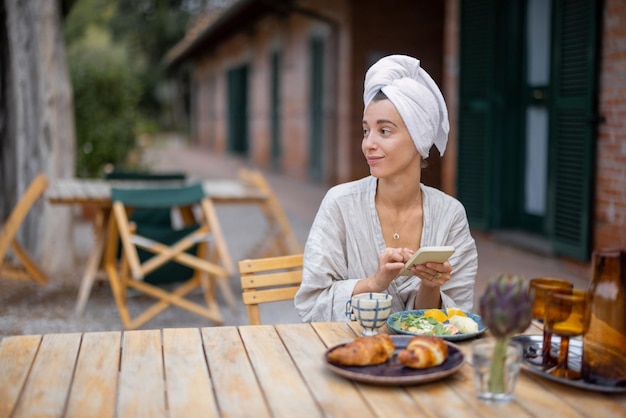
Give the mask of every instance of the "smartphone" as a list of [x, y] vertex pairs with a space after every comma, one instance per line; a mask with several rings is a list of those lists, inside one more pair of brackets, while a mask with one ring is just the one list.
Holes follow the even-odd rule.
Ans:
[[400, 272], [397, 276], [407, 276], [411, 275], [410, 269], [414, 266], [423, 264], [430, 262], [443, 263], [455, 252], [455, 248], [452, 246], [432, 246], [428, 247], [423, 247], [419, 249], [413, 255], [405, 264], [404, 268]]

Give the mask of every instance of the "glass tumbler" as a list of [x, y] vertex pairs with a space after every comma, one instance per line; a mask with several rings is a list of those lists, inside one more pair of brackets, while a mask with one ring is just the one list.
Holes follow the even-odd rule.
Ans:
[[[570, 290], [574, 287], [572, 283], [564, 279], [543, 277], [538, 277], [530, 280], [529, 285], [529, 291], [534, 300], [532, 310], [532, 319], [543, 322], [544, 318], [546, 297], [548, 291], [561, 289], [566, 290]], [[557, 363], [557, 358], [551, 355], [551, 333], [543, 326], [542, 365], [546, 368], [553, 367]]]

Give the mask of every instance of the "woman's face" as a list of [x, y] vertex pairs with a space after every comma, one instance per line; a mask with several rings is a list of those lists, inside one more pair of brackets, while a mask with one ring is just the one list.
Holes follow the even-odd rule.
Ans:
[[414, 164], [420, 165], [420, 156], [400, 115], [390, 100], [371, 101], [363, 113], [363, 128], [362, 151], [370, 168], [371, 175], [377, 178], [382, 178], [405, 172], [407, 167]]

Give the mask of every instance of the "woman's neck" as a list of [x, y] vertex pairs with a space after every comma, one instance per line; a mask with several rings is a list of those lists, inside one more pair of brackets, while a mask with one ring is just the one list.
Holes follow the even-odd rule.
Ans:
[[423, 222], [423, 212], [421, 188], [418, 182], [403, 185], [399, 183], [384, 182], [379, 178], [375, 202], [376, 208], [384, 240], [387, 246], [392, 247], [411, 248], [416, 249], [420, 247]]
[[416, 201], [421, 203], [421, 190], [419, 181], [408, 184], [405, 182], [396, 182], [383, 179], [378, 180], [377, 194], [376, 194], [378, 202], [388, 208], [395, 208], [399, 210], [415, 205]]

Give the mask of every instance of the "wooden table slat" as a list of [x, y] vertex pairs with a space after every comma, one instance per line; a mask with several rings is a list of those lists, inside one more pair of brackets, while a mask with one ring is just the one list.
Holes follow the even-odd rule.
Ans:
[[239, 326], [239, 331], [247, 351], [250, 362], [262, 387], [272, 388], [264, 392], [273, 416], [295, 417], [306, 411], [308, 417], [322, 416], [322, 412], [318, 410], [319, 406], [315, 402], [285, 347], [277, 336], [276, 328], [269, 325], [258, 325], [254, 326]]
[[157, 418], [166, 416], [166, 406], [161, 338], [161, 333], [158, 329], [132, 332], [125, 332], [123, 336], [121, 364], [119, 380], [118, 405], [117, 418]]
[[[527, 411], [519, 406], [516, 402], [512, 402], [505, 405], [501, 405], [496, 408], [492, 405], [482, 402], [477, 398], [474, 380], [474, 372], [473, 367], [467, 362], [471, 360], [466, 353], [466, 365], [459, 370], [459, 372], [449, 378], [445, 382], [453, 388], [459, 397], [463, 398], [467, 406], [467, 410], [461, 415], [474, 415], [484, 417], [499, 418], [503, 416], [503, 411], [506, 411], [506, 416], [523, 417], [531, 416]], [[459, 345], [462, 350], [470, 348], [468, 343], [463, 345]], [[469, 353], [469, 349], [463, 351]], [[472, 410], [471, 414], [467, 413]]]
[[236, 327], [217, 327], [215, 328], [201, 328], [202, 336], [212, 382], [215, 388], [219, 411], [222, 417], [240, 417], [253, 415], [260, 418], [271, 416], [263, 394], [249, 361], [238, 331]]
[[[626, 396], [625, 396], [618, 394], [614, 394], [610, 395], [607, 395], [605, 396], [610, 397], [611, 401], [612, 401], [618, 404], [624, 409], [626, 410]], [[624, 414], [625, 415], [626, 417], [626, 414]]]
[[105, 332], [101, 333], [86, 333], [83, 337], [67, 409], [66, 416], [80, 418], [95, 417], [102, 418], [115, 416], [115, 404], [117, 392], [117, 383], [121, 344], [121, 332]]
[[44, 335], [32, 368], [13, 415], [14, 418], [27, 417], [57, 417], [63, 414], [71, 383], [81, 340], [81, 334], [76, 333], [72, 334], [54, 334]]
[[163, 347], [166, 383], [166, 388], [168, 395], [169, 414], [171, 418], [179, 417], [204, 416], [218, 416], [217, 406], [204, 354], [201, 335], [199, 329], [163, 329]]
[[311, 323], [311, 325], [327, 348], [333, 347], [333, 346], [351, 341], [358, 335], [353, 330], [350, 323], [341, 322], [339, 323], [329, 323], [325, 322], [323, 323]]
[[[537, 385], [530, 379], [526, 375], [522, 375], [518, 380], [515, 393], [515, 403], [527, 410], [534, 416], [565, 416], [569, 417], [584, 416], [579, 414], [577, 410], [573, 408], [562, 400], [562, 396], [550, 391], [545, 390], [545, 388]], [[526, 373], [521, 370], [520, 373]]]
[[361, 407], [364, 400], [355, 385], [330, 371], [325, 365], [324, 354], [327, 348], [315, 335], [315, 330], [306, 324], [275, 325], [279, 335], [297, 366], [301, 375], [306, 382], [316, 401], [329, 416], [350, 416], [358, 409], [360, 418], [374, 417], [373, 413]]
[[421, 385], [413, 386], [409, 386], [405, 388], [416, 404], [421, 413], [425, 416], [434, 417], [442, 416], [447, 417], [461, 416], [469, 411], [475, 410], [472, 406], [467, 404], [465, 399], [457, 393], [443, 381], [439, 381]]
[[4, 361], [0, 361], [0, 417], [6, 417], [10, 416], [17, 402], [20, 393], [25, 383], [42, 338], [39, 334], [30, 336], [14, 337], [7, 337], [0, 340], [0, 360], [8, 359]]
[[624, 395], [604, 394], [587, 390], [582, 390], [545, 379], [531, 374], [527, 374], [529, 379], [538, 387], [552, 394], [560, 400], [568, 405], [582, 416], [589, 416], [591, 411], [593, 416], [606, 417], [621, 416], [626, 418], [626, 405]]

